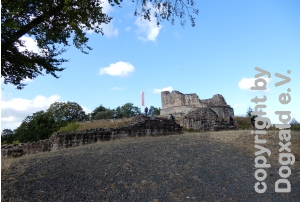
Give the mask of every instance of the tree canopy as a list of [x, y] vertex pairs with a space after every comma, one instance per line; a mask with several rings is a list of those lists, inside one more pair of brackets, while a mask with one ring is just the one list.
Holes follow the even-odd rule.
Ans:
[[[103, 5], [101, 0], [13, 0], [2, 0], [1, 6], [1, 75], [4, 79], [5, 84], [11, 83], [19, 89], [23, 89], [26, 84], [23, 83], [25, 79], [33, 79], [40, 75], [49, 74], [56, 78], [60, 78], [56, 73], [65, 70], [61, 65], [69, 60], [57, 57], [67, 50], [64, 48], [70, 46], [68, 39], [73, 37], [73, 45], [84, 53], [88, 53], [92, 48], [87, 45], [88, 41], [85, 30], [93, 30], [94, 32], [104, 34], [101, 25], [109, 23], [112, 18], [103, 12]], [[154, 13], [158, 25], [164, 20], [170, 20], [174, 25], [174, 19], [178, 17], [182, 26], [186, 23], [186, 15], [191, 21], [193, 27], [195, 24], [193, 14], [198, 14], [198, 9], [194, 9], [194, 0], [133, 0], [136, 4], [135, 15], [150, 21], [151, 9], [148, 4], [151, 3], [154, 9]], [[39, 51], [38, 53], [28, 49], [25, 45], [24, 36], [28, 36], [36, 40]], [[122, 0], [108, 0], [111, 6], [121, 5]]]
[[99, 105], [101, 106], [95, 108], [91, 113], [91, 119], [97, 119], [94, 117], [97, 117], [95, 116], [101, 112], [105, 112], [106, 110], [106, 109], [103, 105]]
[[14, 139], [13, 134], [14, 136], [14, 132], [10, 129], [3, 129], [1, 133], [1, 143], [12, 143], [12, 142]]
[[60, 102], [56, 102], [52, 104], [51, 104], [47, 111], [54, 120], [57, 126], [56, 128], [58, 129], [61, 127], [66, 125], [70, 122], [78, 121], [82, 121], [86, 119], [86, 115], [82, 108], [78, 103], [74, 102], [66, 102], [68, 103]]
[[140, 108], [137, 108], [139, 107], [133, 105], [133, 103], [127, 103], [122, 106], [117, 107], [115, 111], [116, 115], [117, 118], [130, 117], [132, 117], [136, 115], [141, 113]]
[[160, 115], [160, 108], [157, 108], [153, 106], [150, 106], [151, 111], [152, 109], [152, 115], [154, 116], [156, 116]]
[[38, 111], [32, 115], [25, 118], [21, 124], [14, 132], [14, 139], [16, 139], [20, 141], [21, 142], [27, 142], [36, 141], [49, 138], [52, 133], [55, 132], [55, 122], [53, 118], [49, 113], [42, 111]]

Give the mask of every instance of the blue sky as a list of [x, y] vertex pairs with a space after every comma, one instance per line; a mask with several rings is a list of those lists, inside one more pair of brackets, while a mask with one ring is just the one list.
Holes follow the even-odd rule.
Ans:
[[[279, 123], [278, 116], [273, 112], [283, 110], [291, 111], [291, 116], [300, 121], [300, 111], [299, 107], [300, 99], [299, 87], [300, 65], [300, 1], [293, 1], [216, 1], [197, 1], [196, 6], [199, 10], [199, 14], [196, 18], [196, 26], [191, 28], [189, 20], [183, 29], [177, 19], [173, 27], [170, 22], [166, 21], [158, 28], [154, 21], [146, 22], [133, 16], [134, 4], [127, 1], [122, 4], [122, 8], [105, 6], [105, 11], [114, 18], [110, 24], [104, 26], [105, 36], [88, 32], [89, 44], [93, 49], [87, 56], [72, 46], [63, 56], [71, 61], [62, 65], [67, 69], [57, 74], [61, 76], [58, 80], [49, 75], [40, 76], [32, 81], [27, 81], [28, 85], [22, 90], [17, 90], [14, 86], [1, 84], [1, 129], [7, 128], [14, 129], [19, 126], [24, 118], [39, 110], [45, 110], [55, 101], [64, 102], [68, 101], [76, 102], [82, 106], [86, 112], [90, 112], [100, 104], [111, 109], [129, 102], [141, 108], [140, 95], [141, 91], [145, 91], [145, 105], [150, 106], [161, 107], [160, 91], [164, 89], [177, 90], [183, 93], [196, 93], [200, 99], [209, 99], [215, 94], [222, 94], [229, 105], [233, 107], [236, 115], [244, 115], [249, 106], [256, 106], [250, 100], [256, 96], [267, 95], [266, 108], [267, 115], [273, 123]], [[263, 92], [253, 91], [249, 89], [253, 84], [256, 72], [255, 67], [259, 67], [271, 73], [271, 77], [268, 81], [268, 89]], [[291, 82], [275, 88], [275, 83], [282, 80], [274, 76], [276, 72], [287, 75], [287, 70], [291, 70]], [[286, 105], [280, 104], [278, 100], [279, 93], [287, 93], [287, 88], [291, 89], [292, 101]], [[26, 38], [29, 49], [38, 51], [33, 40]]]

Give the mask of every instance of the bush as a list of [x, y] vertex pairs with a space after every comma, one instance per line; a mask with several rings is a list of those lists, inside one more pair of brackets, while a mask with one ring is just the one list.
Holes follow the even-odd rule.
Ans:
[[291, 130], [294, 131], [300, 131], [300, 124], [299, 123], [297, 124], [291, 124]]
[[70, 122], [72, 123], [68, 123], [68, 125], [60, 128], [59, 132], [69, 132], [76, 131], [80, 125], [81, 124], [74, 122]]
[[12, 141], [12, 144], [16, 144], [16, 145], [20, 143], [18, 140], [14, 140], [16, 141]]
[[238, 122], [238, 128], [241, 129], [252, 129], [251, 121], [250, 117], [246, 116], [234, 116], [233, 119]]

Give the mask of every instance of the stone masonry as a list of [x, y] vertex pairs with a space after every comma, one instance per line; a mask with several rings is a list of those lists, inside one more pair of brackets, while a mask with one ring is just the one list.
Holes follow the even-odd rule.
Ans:
[[229, 130], [235, 129], [235, 127], [228, 124], [229, 123], [223, 120], [225, 119], [219, 119], [217, 113], [210, 108], [206, 107], [201, 107], [203, 108], [198, 108], [194, 110], [189, 112], [185, 115], [179, 120], [180, 125], [187, 129], [192, 129], [202, 131], [202, 132], [207, 131]]
[[129, 125], [125, 127], [110, 129], [96, 128], [98, 129], [88, 129], [83, 131], [77, 132], [62, 132], [54, 133], [49, 139], [37, 141], [38, 142], [21, 143], [17, 145], [1, 145], [1, 158], [7, 158], [16, 157], [38, 153], [43, 152], [50, 152], [50, 151], [73, 147], [94, 143], [101, 141], [107, 141], [127, 137], [154, 136], [170, 135], [174, 134], [178, 134], [182, 133], [182, 127], [178, 124], [169, 120], [164, 118], [152, 117], [146, 117], [142, 115], [134, 117]]
[[227, 104], [223, 96], [219, 94], [214, 95], [211, 99], [202, 99], [200, 100], [197, 94], [193, 93], [194, 94], [184, 94], [178, 91], [172, 91], [171, 93], [168, 91], [162, 91], [161, 94], [162, 108], [160, 112], [160, 115], [165, 116], [169, 116], [169, 114], [173, 114], [176, 117], [182, 117], [188, 113], [196, 109], [201, 108], [207, 107], [212, 109], [218, 116], [220, 118], [231, 116], [234, 116], [234, 110], [228, 105]]

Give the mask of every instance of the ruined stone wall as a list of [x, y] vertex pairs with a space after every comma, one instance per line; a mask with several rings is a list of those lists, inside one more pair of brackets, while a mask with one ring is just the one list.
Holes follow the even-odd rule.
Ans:
[[226, 122], [219, 119], [217, 113], [212, 110], [212, 109], [208, 107], [203, 107], [205, 108], [199, 108], [190, 112], [183, 116], [183, 118], [179, 120], [180, 125], [187, 129], [192, 129], [202, 131], [210, 131], [227, 130], [236, 129], [235, 127], [230, 125]]
[[161, 92], [162, 109], [166, 109], [168, 108], [175, 107], [188, 106], [193, 108], [198, 107], [205, 107], [206, 105], [200, 102], [200, 101], [199, 97], [195, 94], [182, 94], [181, 92], [177, 91], [172, 91], [172, 93], [171, 93], [168, 91]]
[[94, 129], [90, 129], [78, 132], [62, 132], [54, 133], [49, 139], [37, 141], [38, 142], [21, 143], [17, 145], [1, 145], [1, 158], [7, 158], [16, 157], [43, 152], [64, 149], [64, 148], [75, 147], [87, 144], [95, 143], [101, 141], [107, 141], [122, 138], [129, 137], [152, 136], [158, 136], [165, 135], [178, 134], [182, 133], [182, 128], [179, 124], [172, 122], [167, 119], [154, 117], [146, 117], [142, 115], [133, 118], [131, 122], [127, 127], [123, 127], [114, 129], [106, 129], [100, 128]]
[[232, 116], [234, 115], [234, 112], [232, 108], [231, 108], [229, 104], [228, 106], [223, 96], [219, 94], [214, 95], [211, 99], [202, 99], [200, 100], [198, 96], [195, 94], [184, 94], [178, 91], [172, 91], [172, 94], [168, 91], [162, 91], [161, 94], [162, 108], [160, 112], [160, 115], [165, 116], [169, 116], [169, 114], [173, 114], [176, 117], [182, 117], [186, 114], [196, 109], [201, 108], [208, 107], [212, 109], [216, 112], [219, 117], [223, 117]]

